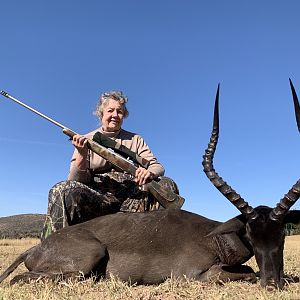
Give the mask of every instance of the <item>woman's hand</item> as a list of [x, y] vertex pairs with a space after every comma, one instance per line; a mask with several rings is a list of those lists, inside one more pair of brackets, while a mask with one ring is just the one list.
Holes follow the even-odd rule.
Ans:
[[72, 143], [77, 150], [77, 154], [75, 159], [75, 163], [78, 168], [85, 171], [88, 167], [87, 159], [88, 155], [87, 137], [79, 135], [74, 135], [72, 139]]
[[153, 174], [148, 170], [142, 167], [138, 167], [135, 174], [135, 178], [134, 180], [138, 185], [142, 185], [148, 182], [153, 179]]
[[72, 144], [74, 145], [80, 155], [86, 158], [88, 154], [87, 139], [85, 136], [78, 135], [74, 135], [72, 140]]

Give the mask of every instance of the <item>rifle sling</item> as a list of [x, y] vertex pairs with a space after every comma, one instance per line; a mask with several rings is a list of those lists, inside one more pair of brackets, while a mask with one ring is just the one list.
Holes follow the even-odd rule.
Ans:
[[107, 148], [110, 148], [122, 156], [127, 159], [128, 157], [135, 163], [147, 169], [149, 166], [149, 161], [141, 157], [131, 150], [125, 146], [106, 136], [100, 132], [96, 132], [93, 137], [93, 141]]

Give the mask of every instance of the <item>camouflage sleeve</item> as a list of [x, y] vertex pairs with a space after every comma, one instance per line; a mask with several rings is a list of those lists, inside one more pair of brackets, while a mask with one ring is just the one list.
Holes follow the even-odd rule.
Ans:
[[136, 138], [137, 146], [137, 154], [142, 157], [146, 159], [150, 162], [148, 169], [149, 171], [155, 175], [155, 177], [162, 176], [164, 175], [165, 171], [165, 170], [161, 163], [159, 163], [157, 159], [150, 149], [149, 147], [141, 136], [137, 135], [134, 137]]

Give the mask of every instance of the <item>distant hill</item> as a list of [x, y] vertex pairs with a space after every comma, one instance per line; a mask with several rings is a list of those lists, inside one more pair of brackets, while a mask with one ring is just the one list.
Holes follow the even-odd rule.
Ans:
[[0, 217], [0, 238], [24, 238], [26, 237], [39, 238], [42, 230], [45, 219], [45, 215], [41, 214], [20, 214], [22, 215], [17, 215], [5, 217]]
[[[45, 214], [20, 214], [22, 215], [17, 215], [5, 217], [0, 217], [0, 239], [7, 238], [16, 239], [29, 237], [32, 238], [40, 238], [41, 232], [44, 224], [45, 218]], [[285, 227], [286, 235], [296, 235], [300, 234], [300, 225], [286, 224]]]

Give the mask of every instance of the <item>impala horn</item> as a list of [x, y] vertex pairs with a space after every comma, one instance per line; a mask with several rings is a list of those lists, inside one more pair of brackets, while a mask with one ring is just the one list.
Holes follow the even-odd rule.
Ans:
[[[269, 216], [273, 221], [282, 222], [285, 216], [289, 210], [291, 206], [295, 204], [295, 202], [299, 199], [300, 195], [300, 181], [299, 179], [296, 183], [280, 201], [277, 205], [271, 212]], [[297, 95], [291, 79], [289, 79], [291, 89], [293, 97], [294, 106], [297, 125], [299, 132], [300, 130], [300, 107]]]
[[203, 164], [205, 174], [213, 184], [247, 219], [255, 219], [259, 216], [254, 209], [234, 190], [220, 177], [213, 167], [213, 159], [217, 144], [219, 135], [219, 93], [220, 85], [218, 85], [215, 102], [213, 127], [211, 135], [210, 141], [203, 157], [202, 166]]

